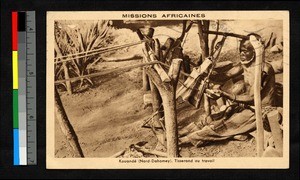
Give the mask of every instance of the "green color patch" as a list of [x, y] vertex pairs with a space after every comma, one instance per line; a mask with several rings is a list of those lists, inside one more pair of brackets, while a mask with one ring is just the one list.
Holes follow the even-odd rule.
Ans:
[[13, 90], [13, 128], [19, 128], [18, 115], [18, 90]]

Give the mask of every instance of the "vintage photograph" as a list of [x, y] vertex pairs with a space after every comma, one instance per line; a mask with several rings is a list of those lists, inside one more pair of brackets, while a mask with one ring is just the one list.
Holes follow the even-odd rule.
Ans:
[[195, 169], [214, 168], [289, 168], [289, 15], [287, 11], [174, 11], [102, 12], [47, 12], [47, 169], [122, 169], [191, 168]]

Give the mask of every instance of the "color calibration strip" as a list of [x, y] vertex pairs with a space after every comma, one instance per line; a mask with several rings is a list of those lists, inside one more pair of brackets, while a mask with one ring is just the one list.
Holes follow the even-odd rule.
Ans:
[[27, 165], [36, 164], [36, 123], [35, 119], [36, 115], [35, 105], [36, 95], [35, 58], [35, 15], [34, 11], [29, 11], [27, 12], [12, 12], [12, 48], [13, 84], [13, 118], [14, 160], [14, 165]]

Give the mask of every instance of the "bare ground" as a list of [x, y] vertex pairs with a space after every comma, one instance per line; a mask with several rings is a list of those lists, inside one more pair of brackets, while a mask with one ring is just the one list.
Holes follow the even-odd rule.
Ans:
[[[152, 149], [156, 146], [157, 141], [151, 130], [146, 128], [141, 127], [143, 123], [152, 113], [151, 107], [144, 108], [143, 101], [142, 78], [142, 70], [139, 68], [123, 73], [116, 73], [98, 77], [94, 79], [95, 86], [91, 88], [83, 89], [78, 93], [67, 95], [66, 92], [60, 92], [62, 101], [70, 121], [73, 126], [78, 138], [85, 157], [108, 157], [122, 150], [127, 149], [131, 144], [135, 144], [142, 141], [147, 142], [146, 147]], [[199, 148], [191, 146], [179, 148], [181, 157], [252, 157], [256, 156], [256, 146], [255, 139], [251, 136], [245, 141], [229, 140], [211, 143], [203, 147]], [[203, 109], [197, 109], [186, 103], [178, 105], [178, 118], [179, 126], [183, 126], [188, 123], [197, 120], [203, 112]], [[55, 127], [55, 156], [59, 158], [72, 157], [72, 150], [61, 131], [57, 121]], [[120, 62], [98, 63], [94, 69], [98, 71], [127, 65], [142, 62], [139, 60], [134, 61]], [[195, 46], [191, 46], [189, 42], [195, 37], [193, 28], [184, 47], [184, 52], [190, 52], [190, 57], [194, 59], [200, 57], [194, 51], [200, 47]], [[137, 41], [137, 37], [127, 30], [123, 30], [130, 40], [122, 41], [122, 33], [118, 32], [118, 41], [122, 43], [128, 43]], [[236, 47], [232, 51], [228, 51], [222, 55], [224, 60], [237, 59]], [[122, 56], [134, 53], [137, 54], [140, 50], [139, 46], [138, 47], [128, 48], [118, 54]], [[162, 34], [168, 30], [157, 28], [157, 34]], [[276, 76], [278, 82], [282, 82], [282, 74]], [[273, 57], [272, 54], [270, 58], [282, 59], [282, 55]]]
[[[127, 148], [131, 145], [143, 141], [148, 142], [145, 147], [153, 149], [157, 143], [156, 138], [150, 129], [141, 127], [145, 119], [151, 115], [151, 107], [143, 108], [143, 96], [141, 76], [141, 69], [136, 69], [125, 73], [99, 77], [96, 81], [96, 88], [92, 88], [80, 93], [68, 95], [65, 92], [61, 93], [61, 98], [69, 119], [75, 130], [84, 153], [85, 157], [108, 157], [122, 150]], [[247, 157], [255, 156], [255, 139], [251, 138], [245, 141], [237, 141], [231, 140], [212, 143], [200, 148], [190, 146], [181, 148], [180, 155], [183, 157]], [[203, 109], [197, 109], [186, 103], [178, 106], [178, 116], [179, 126], [183, 126], [189, 122], [197, 120], [203, 112]], [[56, 123], [55, 135], [56, 143], [55, 157], [72, 157], [71, 150], [59, 127], [58, 123]], [[114, 63], [121, 66], [127, 63]], [[110, 62], [110, 67], [114, 64]], [[100, 65], [105, 67], [105, 64]]]

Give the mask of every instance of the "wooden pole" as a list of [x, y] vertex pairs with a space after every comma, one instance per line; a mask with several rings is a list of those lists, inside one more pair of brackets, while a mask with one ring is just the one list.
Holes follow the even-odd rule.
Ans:
[[[218, 38], [218, 34], [217, 33], [211, 43], [210, 51], [210, 55], [212, 55], [214, 51], [215, 47], [215, 43]], [[219, 32], [219, 23], [220, 23], [218, 19], [216, 22], [216, 32]]]
[[203, 26], [201, 20], [197, 21], [198, 23], [198, 33], [200, 44], [201, 54], [201, 58], [203, 58], [199, 61], [202, 61], [198, 64], [202, 64], [202, 63], [204, 60], [208, 55], [206, 49], [206, 44], [203, 32]]
[[[66, 64], [66, 62], [62, 62], [62, 64], [64, 71], [65, 79], [70, 79], [69, 74], [68, 68]], [[68, 94], [72, 94], [72, 88], [71, 83], [70, 81], [66, 81], [66, 86]], [[62, 55], [62, 54], [57, 44], [56, 39], [54, 43], [55, 47], [55, 51], [56, 51], [58, 56], [61, 57]]]
[[161, 62], [162, 57], [159, 55], [161, 55], [160, 44], [159, 40], [158, 39], [154, 39], [154, 43], [155, 41], [154, 46], [154, 52], [155, 56], [159, 62], [160, 60]]
[[208, 20], [202, 20], [203, 24], [203, 36], [205, 43], [205, 52], [208, 58], [209, 54], [209, 41], [208, 37], [209, 39], [209, 35], [208, 33], [204, 33], [205, 32], [204, 31], [208, 31], [209, 29], [210, 21]]
[[164, 109], [165, 121], [166, 132], [167, 146], [167, 153], [168, 157], [178, 157], [179, 153], [178, 146], [178, 138], [177, 119], [176, 106], [175, 93], [172, 91], [166, 92], [168, 91], [162, 91], [162, 97]]
[[162, 98], [164, 110], [165, 120], [166, 133], [167, 145], [167, 156], [170, 157], [178, 157], [178, 141], [177, 136], [178, 138], [177, 123], [176, 111], [175, 102], [175, 94], [173, 91], [173, 89], [170, 84], [164, 83], [162, 81], [157, 73], [154, 69], [149, 68], [148, 70], [147, 68], [147, 73], [149, 77], [157, 87], [158, 88]]
[[156, 71], [154, 69], [150, 68], [147, 69], [147, 73], [149, 76], [152, 82], [155, 84], [159, 91], [161, 95], [162, 100], [164, 109], [165, 123], [166, 128], [167, 150], [167, 156], [170, 157], [178, 157], [179, 153], [178, 146], [178, 136], [177, 121], [176, 102], [176, 98], [175, 100], [176, 94], [175, 95], [176, 89], [176, 85], [178, 81], [178, 76], [182, 59], [174, 60], [173, 58], [172, 63], [174, 63], [170, 69], [173, 69], [168, 73], [172, 75], [171, 82], [167, 83], [162, 81], [160, 77]]
[[[146, 73], [145, 68], [147, 67], [142, 67], [142, 74], [143, 86], [143, 90], [146, 91], [150, 90], [150, 84], [148, 76]], [[145, 55], [143, 58], [143, 63], [146, 63], [147, 61]]]
[[[153, 112], [159, 111], [158, 112], [154, 117], [154, 125], [159, 127], [160, 126], [161, 126], [159, 122], [160, 120], [163, 116], [164, 115], [162, 111], [163, 111], [162, 104], [162, 99], [156, 86], [151, 80], [150, 83], [150, 87], [152, 98], [152, 102]], [[154, 52], [155, 56], [159, 62], [161, 60], [160, 53], [160, 44], [158, 39], [155, 39], [154, 48]], [[143, 48], [145, 49], [142, 51], [147, 52], [146, 47], [144, 44]], [[158, 132], [161, 133], [165, 133], [163, 132]], [[160, 142], [163, 143], [165, 142]], [[146, 58], [148, 58], [147, 56]]]
[[55, 112], [56, 120], [58, 120], [60, 127], [63, 133], [66, 137], [69, 143], [73, 150], [74, 156], [77, 157], [84, 157], [84, 155], [79, 143], [78, 140], [77, 136], [69, 120], [65, 111], [62, 103], [58, 92], [55, 86]]
[[[150, 90], [150, 84], [148, 76], [145, 71], [145, 67], [143, 67], [142, 74], [143, 86], [143, 90], [146, 91]], [[137, 29], [137, 32], [136, 32], [140, 40], [144, 40], [145, 38], [140, 29]], [[144, 53], [143, 59], [143, 63], [146, 63], [147, 61], [146, 56], [145, 58], [145, 54]], [[144, 42], [142, 47], [144, 48], [145, 47]], [[146, 51], [147, 53], [147, 50]]]
[[257, 154], [260, 158], [262, 156], [264, 149], [264, 131], [262, 117], [261, 95], [261, 76], [262, 70], [263, 54], [263, 50], [264, 52], [263, 45], [254, 37], [256, 36], [250, 36], [250, 42], [254, 48], [255, 49], [256, 57], [254, 65], [255, 65], [255, 70], [254, 89], [254, 96], [255, 114], [256, 120], [257, 134], [256, 138], [257, 142]]
[[159, 111], [158, 112], [154, 117], [154, 119], [153, 117], [155, 123], [153, 124], [156, 126], [160, 126], [160, 122], [159, 124], [160, 118], [164, 117], [163, 116], [163, 112], [161, 112], [162, 110], [161, 106], [162, 102], [162, 100], [158, 90], [155, 84], [151, 81], [150, 80], [150, 85], [152, 100], [152, 106], [153, 112]]
[[249, 36], [242, 35], [233, 33], [223, 32], [215, 31], [211, 31], [207, 30], [206, 32], [204, 29], [203, 33], [212, 34], [225, 36], [230, 37], [228, 36], [233, 37], [243, 39], [249, 40]]

